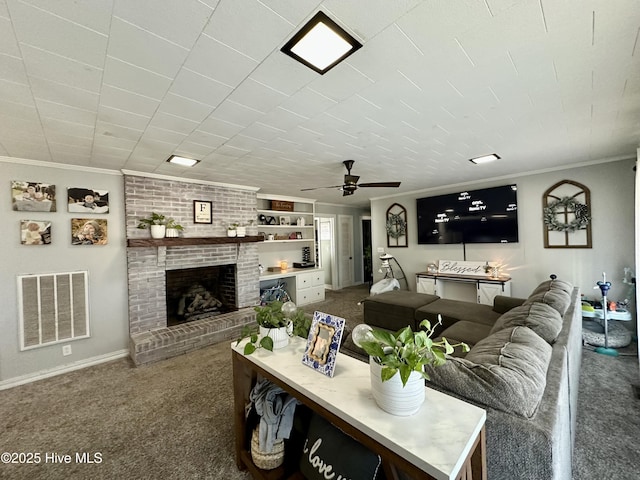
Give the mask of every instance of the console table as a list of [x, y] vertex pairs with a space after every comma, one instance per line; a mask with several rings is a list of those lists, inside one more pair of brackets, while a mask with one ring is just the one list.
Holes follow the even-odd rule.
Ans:
[[427, 387], [425, 402], [417, 414], [407, 417], [393, 416], [378, 408], [370, 392], [369, 365], [338, 352], [334, 377], [330, 378], [301, 363], [306, 343], [304, 339], [295, 336], [288, 347], [271, 352], [261, 349], [248, 356], [243, 355], [244, 341], [237, 346], [232, 342], [232, 354], [234, 385], [234, 417], [236, 462], [239, 469], [248, 469], [255, 479], [280, 478], [277, 471], [261, 471], [252, 462], [246, 433], [245, 408], [249, 402], [249, 394], [259, 375], [266, 378], [297, 398], [301, 402], [368, 448], [381, 456], [387, 479], [397, 479], [398, 469], [407, 472], [412, 478], [446, 480], [487, 480], [486, 465], [485, 410]]
[[453, 282], [465, 284], [476, 288], [476, 299], [477, 303], [482, 304], [493, 305], [494, 296], [500, 295], [511, 296], [511, 287], [510, 283], [511, 278], [507, 276], [498, 278], [471, 276], [420, 272], [416, 274], [416, 289], [418, 293], [425, 293], [439, 296], [445, 298], [441, 284], [443, 282]]

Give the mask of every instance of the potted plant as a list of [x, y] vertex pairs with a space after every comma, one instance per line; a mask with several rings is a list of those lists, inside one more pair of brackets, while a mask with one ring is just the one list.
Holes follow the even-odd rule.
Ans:
[[152, 238], [162, 238], [165, 236], [166, 226], [166, 216], [155, 212], [152, 212], [151, 216], [143, 218], [139, 221], [137, 228], [142, 229], [150, 229]]
[[166, 231], [165, 235], [169, 238], [175, 238], [179, 236], [179, 231], [184, 231], [184, 227], [176, 222], [173, 218], [168, 218], [166, 221]]
[[425, 365], [439, 366], [445, 363], [447, 354], [453, 353], [455, 347], [461, 346], [464, 352], [470, 349], [465, 343], [450, 344], [445, 337], [435, 341], [431, 338], [435, 329], [443, 321], [438, 315], [438, 323], [432, 327], [429, 321], [425, 319], [420, 324], [421, 330], [415, 332], [408, 326], [395, 332], [366, 327], [369, 331], [363, 335], [364, 341], [355, 338], [363, 334], [354, 332], [354, 340], [370, 357], [370, 371], [373, 395], [376, 402], [383, 410], [396, 415], [410, 415], [418, 411], [424, 400], [424, 381], [430, 378], [424, 370]]
[[250, 338], [244, 349], [244, 354], [249, 355], [259, 348], [264, 348], [270, 351], [285, 347], [289, 342], [289, 337], [295, 335], [307, 338], [312, 320], [307, 317], [302, 309], [297, 308], [293, 302], [285, 302], [275, 301], [263, 306], [255, 306], [257, 326], [246, 326], [242, 329], [241, 338], [237, 340], [236, 345], [246, 338]]
[[238, 225], [236, 228], [238, 238], [239, 237], [245, 237], [247, 232], [247, 227], [253, 226], [254, 220], [250, 220], [247, 225]]
[[232, 223], [228, 225], [227, 230], [227, 236], [230, 237], [236, 237], [237, 235], [237, 229], [239, 225], [238, 223]]

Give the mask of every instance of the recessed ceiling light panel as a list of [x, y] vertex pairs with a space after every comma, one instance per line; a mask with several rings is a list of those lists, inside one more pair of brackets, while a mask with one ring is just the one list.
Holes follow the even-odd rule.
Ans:
[[494, 154], [487, 155], [470, 159], [468, 160], [471, 162], [475, 164], [482, 164], [491, 162], [500, 159], [501, 157], [494, 153]]
[[359, 42], [345, 31], [341, 27], [322, 12], [318, 12], [310, 21], [283, 46], [281, 51], [321, 74], [325, 73], [354, 52], [363, 46]]
[[173, 155], [167, 160], [167, 162], [183, 166], [190, 167], [194, 166], [195, 165], [200, 161], [198, 160], [192, 159], [184, 157]]

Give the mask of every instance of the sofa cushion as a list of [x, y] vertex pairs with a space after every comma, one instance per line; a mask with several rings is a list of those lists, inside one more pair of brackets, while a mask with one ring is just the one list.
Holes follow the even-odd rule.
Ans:
[[370, 296], [363, 301], [364, 307], [364, 320], [369, 325], [395, 331], [410, 325], [414, 329], [414, 313], [417, 308], [438, 300], [440, 297], [433, 295], [420, 293], [416, 293], [403, 290], [397, 290]]
[[558, 311], [563, 316], [571, 303], [571, 292], [573, 291], [573, 287], [566, 282], [558, 280], [550, 280], [541, 283], [531, 294], [524, 303], [525, 305], [535, 302], [541, 302], [549, 305]]
[[478, 404], [487, 406], [524, 417], [531, 418], [535, 413], [542, 397], [546, 384], [546, 372], [550, 361], [552, 349], [548, 344], [530, 329], [526, 327], [517, 326], [501, 330], [478, 342], [464, 358], [449, 357], [444, 365], [436, 367], [429, 365], [424, 368], [434, 384], [444, 389]]
[[495, 312], [492, 306], [470, 302], [444, 299], [439, 299], [415, 310], [415, 319], [417, 324], [424, 319], [428, 319], [433, 326], [437, 321], [438, 313], [442, 316], [444, 329], [448, 328], [458, 321], [469, 321], [492, 326], [499, 317], [500, 313]]
[[[471, 347], [491, 334], [491, 327], [480, 323], [467, 321], [459, 321], [454, 324], [442, 332], [440, 336], [442, 337], [446, 337], [450, 343], [456, 343], [463, 342]], [[456, 348], [455, 356], [459, 356], [461, 352], [461, 348]]]
[[556, 279], [548, 280], [543, 282], [537, 287], [532, 291], [530, 295], [533, 295], [551, 290], [559, 290], [571, 295], [573, 289], [573, 285], [567, 282]]
[[562, 317], [558, 311], [549, 305], [539, 302], [531, 302], [513, 309], [502, 315], [491, 329], [491, 334], [508, 327], [521, 326], [528, 327], [550, 344], [555, 342], [562, 328], [563, 322]]

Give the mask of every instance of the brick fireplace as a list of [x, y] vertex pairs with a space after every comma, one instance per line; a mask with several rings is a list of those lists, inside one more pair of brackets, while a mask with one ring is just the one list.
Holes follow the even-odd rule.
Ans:
[[[144, 176], [125, 172], [125, 206], [127, 222], [127, 260], [129, 303], [130, 355], [137, 365], [159, 360], [184, 353], [212, 344], [237, 338], [243, 325], [256, 321], [253, 306], [259, 302], [258, 243], [237, 243], [226, 240], [226, 227], [230, 222], [246, 223], [256, 218], [256, 190], [204, 183], [194, 183], [153, 176]], [[166, 278], [169, 271], [219, 266], [229, 272], [230, 265], [234, 276], [234, 311], [175, 325], [168, 326]], [[168, 238], [164, 245], [147, 245], [136, 240], [149, 239], [149, 231], [136, 228], [140, 218], [148, 215], [153, 211], [172, 217], [185, 228], [183, 237], [174, 241]], [[211, 200], [213, 223], [204, 225], [193, 223], [193, 200]], [[214, 243], [202, 243], [211, 239]]]

